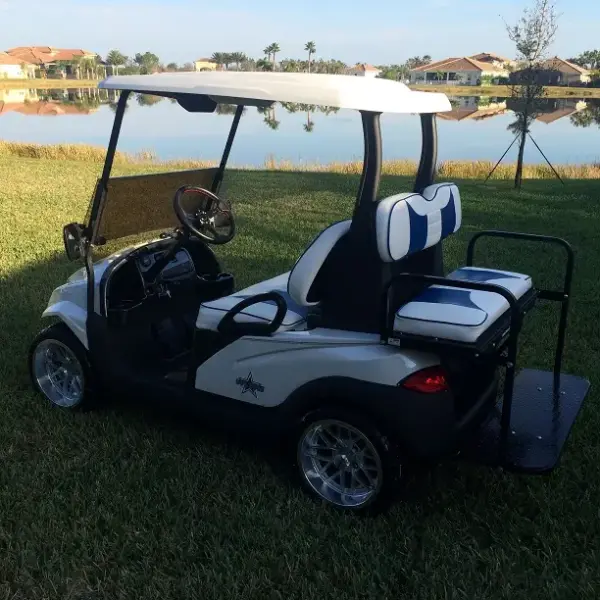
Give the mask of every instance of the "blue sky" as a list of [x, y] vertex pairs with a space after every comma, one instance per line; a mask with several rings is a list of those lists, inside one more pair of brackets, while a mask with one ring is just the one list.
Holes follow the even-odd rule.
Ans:
[[[283, 48], [279, 58], [302, 56], [305, 41], [314, 40], [317, 46], [317, 57], [341, 59], [348, 63], [363, 61], [376, 64], [400, 62], [413, 55], [431, 54], [435, 59], [487, 51], [513, 56], [512, 46], [506, 37], [502, 19], [514, 23], [529, 0], [372, 0], [307, 0], [300, 2], [253, 0], [220, 0], [216, 3], [193, 0], [29, 0], [0, 0], [0, 39], [3, 46], [40, 45], [89, 49], [104, 55], [110, 48], [118, 48], [128, 55], [151, 50], [165, 63], [173, 61], [183, 63], [216, 51], [243, 51], [258, 58], [267, 44], [276, 41]], [[596, 0], [557, 1], [561, 13], [560, 26], [553, 53], [568, 57], [599, 45], [597, 32], [600, 28], [600, 2]]]

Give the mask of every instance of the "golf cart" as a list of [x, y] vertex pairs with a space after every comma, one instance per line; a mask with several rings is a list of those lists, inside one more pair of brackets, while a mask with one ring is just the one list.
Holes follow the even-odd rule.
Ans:
[[[180, 404], [218, 424], [238, 424], [258, 434], [293, 442], [295, 464], [306, 491], [340, 509], [359, 510], [380, 504], [397, 485], [411, 461], [451, 456], [520, 472], [545, 474], [555, 466], [590, 385], [585, 379], [560, 373], [573, 268], [573, 251], [559, 238], [497, 231], [479, 232], [469, 243], [466, 266], [446, 275], [441, 243], [461, 228], [461, 195], [456, 184], [434, 182], [437, 156], [436, 113], [452, 110], [445, 94], [412, 91], [401, 83], [330, 75], [208, 72], [109, 77], [99, 87], [121, 91], [105, 163], [84, 224], [69, 223], [63, 230], [66, 254], [86, 264], [53, 292], [43, 316], [60, 320], [35, 338], [29, 355], [33, 383], [51, 403], [69, 409], [86, 408], [107, 392], [157, 398], [169, 405]], [[237, 291], [232, 274], [224, 272], [210, 245], [227, 244], [235, 235], [234, 213], [221, 188], [229, 155], [244, 106], [270, 106], [275, 102], [296, 102], [357, 110], [361, 114], [364, 139], [364, 166], [352, 217], [328, 226], [309, 244], [290, 271]], [[128, 95], [135, 92], [170, 97], [188, 112], [213, 113], [220, 102], [237, 106], [220, 165], [214, 168], [128, 177], [110, 177]], [[563, 290], [537, 289], [531, 276], [475, 265], [476, 242], [485, 236], [560, 245], [567, 256]], [[414, 187], [387, 198], [378, 197], [382, 156], [380, 113], [419, 113], [422, 132], [422, 152]], [[558, 301], [562, 306], [554, 371], [517, 370], [517, 348], [523, 317], [540, 300]], [[93, 252], [134, 236], [137, 242], [94, 262]]]

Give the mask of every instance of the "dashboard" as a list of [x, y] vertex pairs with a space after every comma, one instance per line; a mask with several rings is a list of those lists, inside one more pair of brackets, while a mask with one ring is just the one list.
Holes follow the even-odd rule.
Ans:
[[[190, 254], [186, 249], [182, 248], [176, 252], [175, 256], [171, 259], [161, 271], [156, 280], [162, 282], [178, 281], [184, 279], [189, 279], [195, 276], [196, 272], [193, 260]], [[153, 251], [144, 248], [135, 259], [136, 265], [142, 277], [155, 265], [157, 261], [163, 260], [169, 249]]]

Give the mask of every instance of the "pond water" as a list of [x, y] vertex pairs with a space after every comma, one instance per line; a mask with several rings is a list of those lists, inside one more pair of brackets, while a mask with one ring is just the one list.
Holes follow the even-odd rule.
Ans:
[[[247, 108], [241, 122], [230, 159], [232, 165], [261, 165], [271, 158], [298, 163], [324, 163], [362, 159], [362, 131], [358, 113], [321, 107], [287, 104], [261, 112], [255, 108]], [[106, 146], [118, 97], [106, 90], [0, 90], [0, 140], [46, 143], [81, 143]], [[161, 159], [219, 160], [232, 117], [231, 111], [234, 107], [224, 106], [219, 114], [190, 114], [169, 99], [139, 95], [130, 97], [118, 149], [132, 153], [151, 152]], [[453, 111], [439, 116], [440, 143], [439, 160], [498, 160], [515, 136], [508, 128], [515, 120], [510, 99], [478, 97], [452, 97]], [[544, 111], [533, 124], [530, 132], [551, 161], [560, 165], [600, 162], [600, 99], [547, 99]], [[420, 148], [420, 125], [417, 117], [410, 115], [383, 115], [382, 120], [384, 159], [418, 159]], [[539, 163], [544, 160], [532, 144], [527, 144], [525, 160], [529, 163]], [[505, 160], [516, 160], [516, 144]]]

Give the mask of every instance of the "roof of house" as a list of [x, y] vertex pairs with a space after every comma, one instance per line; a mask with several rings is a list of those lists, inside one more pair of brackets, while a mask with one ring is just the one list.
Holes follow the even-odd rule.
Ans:
[[7, 53], [0, 51], [0, 64], [9, 65], [20, 65], [24, 63], [27, 64], [32, 64], [28, 60], [20, 59], [14, 57]]
[[252, 106], [270, 105], [275, 102], [289, 102], [329, 106], [363, 111], [401, 113], [437, 113], [452, 110], [446, 94], [414, 91], [404, 84], [394, 81], [376, 78], [359, 78], [342, 75], [295, 73], [241, 72], [211, 71], [207, 72], [191, 72], [163, 73], [150, 75], [112, 76], [98, 84], [101, 89], [127, 90], [138, 92], [171, 94], [191, 94], [206, 97], [218, 103], [241, 104]]
[[566, 73], [587, 75], [591, 72], [585, 68], [558, 57], [554, 57], [544, 62], [544, 65], [547, 68], [551, 68]]
[[194, 62], [201, 62], [214, 63], [217, 61], [215, 61], [211, 58], [199, 58]]
[[483, 72], [504, 72], [504, 70], [489, 63], [484, 63], [468, 57], [461, 57], [457, 58], [450, 58], [424, 65], [411, 70], [413, 72], [435, 72], [440, 70], [465, 71], [471, 71], [475, 70]]
[[468, 57], [474, 60], [479, 61], [485, 62], [486, 59], [489, 59], [507, 63], [513, 62], [512, 60], [497, 54], [493, 53], [484, 52]]
[[350, 68], [353, 69], [357, 69], [363, 71], [370, 71], [374, 72], [375, 71], [379, 72], [381, 70], [372, 65], [364, 63], [358, 63], [353, 67]]
[[35, 47], [18, 47], [7, 50], [7, 54], [37, 64], [44, 64], [59, 61], [67, 61], [79, 58], [96, 56], [96, 53], [81, 49], [64, 49], [45, 46]]
[[75, 115], [86, 115], [96, 111], [96, 108], [90, 108], [69, 104], [64, 104], [56, 102], [48, 102], [44, 101], [19, 103], [7, 103], [0, 100], [0, 115], [9, 112], [14, 112], [30, 116], [52, 116]]

